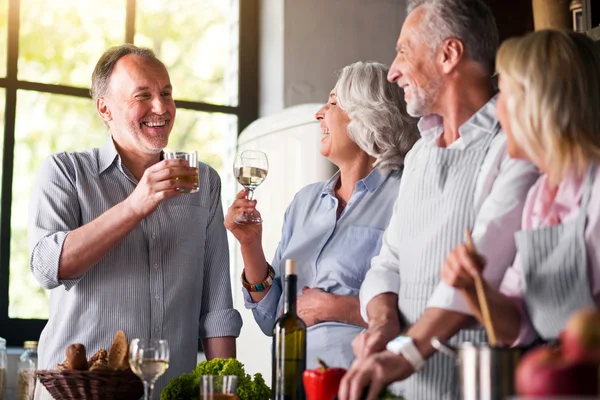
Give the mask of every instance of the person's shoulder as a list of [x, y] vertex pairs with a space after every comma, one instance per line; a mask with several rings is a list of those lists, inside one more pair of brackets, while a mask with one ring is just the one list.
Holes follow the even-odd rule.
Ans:
[[205, 175], [219, 179], [220, 179], [220, 176], [216, 169], [211, 166], [210, 165], [200, 161], [198, 164], [199, 174], [202, 175], [200, 176]]
[[216, 169], [209, 165], [203, 162], [198, 162], [198, 169], [200, 184], [202, 187], [203, 183], [201, 182], [208, 182], [208, 188], [211, 193], [213, 193], [213, 196], [220, 196], [221, 184], [221, 178], [219, 174]]
[[48, 159], [56, 163], [65, 164], [78, 164], [87, 162], [90, 163], [94, 163], [98, 160], [99, 154], [99, 148], [91, 148], [86, 150], [78, 151], [64, 151], [55, 153], [48, 156]]
[[76, 170], [86, 169], [87, 170], [97, 165], [98, 155], [99, 148], [93, 148], [88, 150], [78, 151], [64, 151], [51, 154], [43, 161], [39, 172], [55, 173], [59, 171], [70, 176], [74, 176]]

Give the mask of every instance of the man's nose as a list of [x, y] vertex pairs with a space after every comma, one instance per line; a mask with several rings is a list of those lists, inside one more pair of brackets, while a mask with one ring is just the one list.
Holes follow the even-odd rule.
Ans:
[[387, 78], [389, 82], [396, 83], [398, 80], [402, 75], [398, 68], [393, 65], [392, 66], [388, 72]]
[[166, 104], [168, 100], [167, 99], [162, 97], [163, 96], [158, 96], [153, 99], [152, 104], [152, 111], [157, 114], [162, 114], [167, 111], [166, 110]]

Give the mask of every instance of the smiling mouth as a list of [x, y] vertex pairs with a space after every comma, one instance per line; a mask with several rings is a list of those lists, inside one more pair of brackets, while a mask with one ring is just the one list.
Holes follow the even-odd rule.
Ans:
[[167, 120], [161, 120], [159, 121], [146, 121], [142, 122], [142, 124], [148, 127], [155, 128], [163, 127], [167, 124]]
[[328, 128], [321, 128], [321, 140], [322, 140], [329, 136], [330, 133]]

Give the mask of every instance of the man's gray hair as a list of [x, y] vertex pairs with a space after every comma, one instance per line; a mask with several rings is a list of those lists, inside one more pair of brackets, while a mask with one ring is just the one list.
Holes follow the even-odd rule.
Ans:
[[499, 34], [493, 13], [487, 3], [482, 0], [411, 0], [408, 5], [408, 13], [421, 6], [427, 7], [421, 28], [424, 32], [423, 42], [430, 44], [431, 48], [436, 48], [445, 40], [451, 38], [459, 39], [463, 43], [467, 57], [483, 66], [491, 76], [495, 70], [495, 58], [499, 43]]
[[97, 63], [92, 74], [92, 81], [90, 93], [93, 100], [96, 100], [100, 97], [105, 96], [108, 92], [109, 80], [115, 65], [123, 57], [130, 54], [139, 56], [148, 59], [154, 60], [162, 64], [162, 63], [151, 49], [138, 47], [131, 44], [123, 44], [123, 45], [112, 47], [105, 51], [100, 58]]
[[347, 114], [350, 120], [348, 131], [350, 138], [363, 150], [371, 156], [376, 158], [374, 165], [384, 172], [395, 169], [401, 169], [406, 154], [412, 147], [419, 137], [416, 125], [418, 120], [407, 114], [402, 89], [394, 83], [390, 83], [387, 79], [388, 69], [385, 65], [373, 62], [357, 62], [345, 67], [341, 72], [335, 90], [338, 104]]

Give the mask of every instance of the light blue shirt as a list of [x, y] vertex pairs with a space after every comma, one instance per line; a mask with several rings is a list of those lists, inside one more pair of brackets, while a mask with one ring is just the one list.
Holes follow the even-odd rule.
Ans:
[[[379, 253], [383, 232], [388, 224], [399, 188], [401, 172], [395, 171], [385, 174], [375, 168], [367, 177], [357, 182], [353, 193], [339, 220], [336, 215], [338, 203], [334, 190], [339, 178], [339, 171], [328, 181], [308, 185], [297, 193], [285, 214], [281, 239], [272, 263], [276, 275], [271, 289], [260, 302], [254, 304], [247, 290], [243, 288], [246, 309], [251, 309], [255, 319], [265, 334], [271, 336], [274, 323], [283, 308], [283, 301], [281, 277], [284, 273], [285, 259], [295, 259], [298, 278], [298, 296], [302, 295], [302, 287], [319, 288], [329, 293], [344, 296], [358, 296], [361, 284], [370, 265], [371, 258]], [[324, 322], [308, 328], [307, 345], [307, 368], [316, 367], [315, 356], [323, 359], [328, 365], [348, 368], [354, 358], [351, 343], [355, 336], [362, 331], [362, 327], [336, 322]]]

